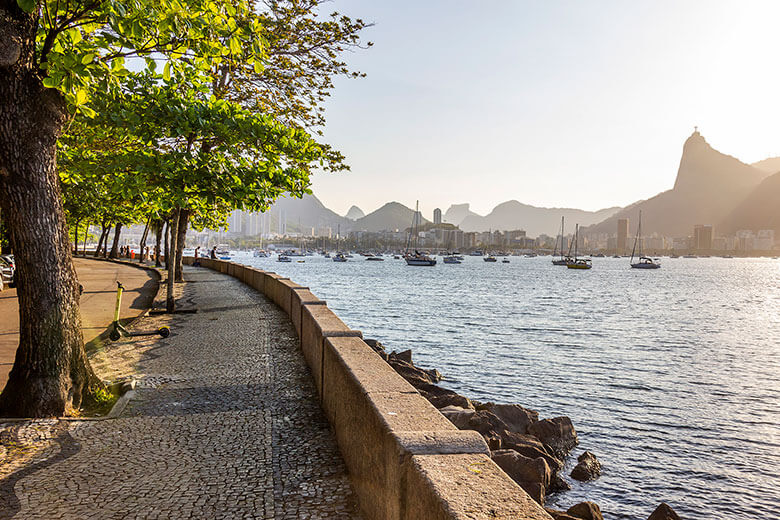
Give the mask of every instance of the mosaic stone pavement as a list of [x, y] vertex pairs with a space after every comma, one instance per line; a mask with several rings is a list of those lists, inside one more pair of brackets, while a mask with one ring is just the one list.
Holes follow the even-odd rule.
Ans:
[[[157, 340], [141, 354], [136, 373], [142, 374], [133, 399], [118, 419], [97, 421], [35, 421], [0, 429], [6, 443], [48, 434], [51, 445], [10, 474], [0, 473], [0, 518], [39, 519], [216, 518], [309, 519], [360, 519], [353, 493], [333, 435], [317, 401], [316, 392], [289, 319], [269, 300], [233, 278], [205, 269], [188, 268], [180, 304], [198, 308], [198, 313], [170, 316], [171, 337]], [[138, 329], [154, 328], [159, 317], [141, 320]]]

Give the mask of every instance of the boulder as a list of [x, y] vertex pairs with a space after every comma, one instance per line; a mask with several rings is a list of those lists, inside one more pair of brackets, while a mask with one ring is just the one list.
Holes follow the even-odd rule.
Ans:
[[385, 350], [383, 345], [378, 341], [374, 339], [364, 339], [364, 342], [370, 347], [378, 354], [382, 357], [383, 360], [388, 361], [389, 357]]
[[427, 370], [416, 367], [410, 364], [397, 359], [390, 357], [387, 361], [394, 370], [416, 388], [420, 385], [425, 384], [432, 384], [441, 380], [441, 374], [436, 370]]
[[580, 481], [587, 481], [596, 479], [601, 473], [601, 465], [595, 456], [595, 455], [588, 451], [586, 451], [578, 457], [578, 464], [573, 469], [571, 473], [571, 477]]
[[545, 419], [531, 424], [528, 428], [528, 433], [534, 436], [547, 446], [551, 448], [553, 455], [563, 460], [571, 449], [577, 445], [578, 441], [576, 432], [569, 418], [563, 416], [550, 419]]
[[392, 359], [398, 359], [405, 362], [413, 365], [412, 356], [412, 351], [409, 349], [401, 352], [396, 353], [395, 351], [391, 352], [390, 357]]
[[453, 405], [462, 408], [474, 409], [472, 403], [465, 397], [460, 395], [453, 391], [445, 389], [434, 384], [417, 382], [417, 384], [412, 383], [415, 388], [438, 409]]
[[506, 423], [509, 431], [522, 434], [526, 434], [529, 426], [540, 419], [537, 411], [528, 409], [516, 404], [497, 404], [490, 402], [479, 405], [478, 409], [485, 409], [494, 414]]
[[563, 491], [568, 491], [572, 489], [570, 484], [562, 477], [556, 472], [551, 480], [550, 491], [558, 492]]
[[552, 473], [545, 460], [541, 457], [534, 459], [529, 458], [522, 455], [513, 450], [498, 450], [491, 453], [491, 457], [495, 463], [526, 491], [532, 498], [540, 504], [543, 504], [546, 491], [550, 484]]
[[506, 431], [506, 424], [493, 414], [486, 410], [479, 410], [474, 413], [469, 420], [468, 429], [477, 431], [483, 435], [493, 435], [501, 438], [500, 432]]
[[459, 429], [464, 430], [469, 429], [469, 424], [470, 420], [475, 413], [475, 410], [471, 409], [466, 409], [456, 406], [449, 405], [438, 410]]
[[569, 515], [582, 520], [604, 520], [599, 507], [596, 503], [586, 501], [577, 504], [569, 508], [566, 513]]
[[550, 454], [542, 443], [534, 436], [517, 433], [504, 430], [501, 434], [502, 443], [502, 447], [508, 449], [512, 449], [527, 457], [534, 458], [540, 457], [544, 458], [555, 474], [563, 468], [563, 462]]
[[653, 512], [647, 520], [681, 520], [679, 516], [675, 512], [669, 505], [665, 503], [661, 503]]
[[545, 508], [546, 512], [555, 520], [581, 520], [577, 518], [570, 515], [565, 512], [560, 511], [548, 508]]

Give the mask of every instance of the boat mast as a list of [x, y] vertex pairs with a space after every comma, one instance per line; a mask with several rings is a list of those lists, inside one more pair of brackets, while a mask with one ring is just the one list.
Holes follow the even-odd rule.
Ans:
[[[564, 217], [563, 215], [561, 221], [560, 242], [561, 247], [560, 250], [560, 254], [562, 260], [564, 258], [563, 251], [563, 247], [564, 227]], [[557, 244], [557, 239], [556, 241], [556, 246]]]
[[[414, 230], [416, 217], [417, 213], [415, 212], [412, 217], [412, 221], [410, 227], [409, 233], [407, 237], [406, 247], [405, 250], [405, 254], [408, 255], [409, 253], [409, 249], [411, 242], [412, 233]], [[416, 206], [417, 208], [419, 205], [419, 201], [417, 201]]]
[[[641, 209], [639, 213], [639, 218], [637, 234], [636, 233], [634, 244], [632, 249], [632, 253], [630, 262], [633, 263], [634, 258], [637, 245], [637, 243], [639, 240], [640, 235], [641, 231]], [[640, 257], [641, 255], [641, 242], [640, 244]]]
[[579, 224], [576, 224], [575, 232], [574, 247], [575, 252], [574, 253], [574, 258], [575, 262], [577, 260], [578, 248], [578, 230]]

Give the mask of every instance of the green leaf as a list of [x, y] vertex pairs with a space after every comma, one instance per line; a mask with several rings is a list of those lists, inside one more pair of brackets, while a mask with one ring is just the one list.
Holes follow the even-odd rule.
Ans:
[[87, 94], [86, 90], [80, 89], [76, 91], [75, 98], [75, 104], [78, 106], [84, 104], [84, 103], [87, 99]]
[[58, 82], [53, 78], [49, 77], [45, 77], [42, 82], [45, 87], [50, 88], [55, 88], [58, 86]]
[[85, 54], [82, 58], [81, 63], [85, 65], [90, 63], [94, 60], [95, 56], [96, 55], [91, 53], [89, 54]]
[[37, 4], [37, 0], [17, 0], [18, 5], [24, 12], [30, 13], [34, 10]]
[[170, 67], [170, 62], [166, 62], [163, 73], [163, 79], [168, 82], [171, 78]]

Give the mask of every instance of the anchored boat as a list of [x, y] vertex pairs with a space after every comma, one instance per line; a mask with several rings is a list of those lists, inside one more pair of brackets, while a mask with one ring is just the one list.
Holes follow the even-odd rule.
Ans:
[[[660, 264], [649, 257], [642, 255], [641, 226], [641, 209], [639, 215], [639, 219], [637, 233], [635, 239], [630, 262], [631, 268], [646, 269], [657, 269], [661, 267]], [[639, 247], [639, 261], [635, 263], [634, 258], [638, 243]]]

